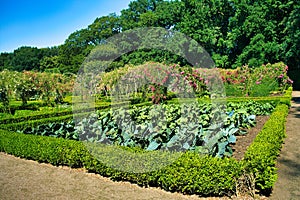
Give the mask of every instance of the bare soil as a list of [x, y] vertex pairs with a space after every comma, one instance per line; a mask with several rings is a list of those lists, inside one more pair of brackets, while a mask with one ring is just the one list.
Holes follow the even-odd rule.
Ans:
[[256, 126], [251, 128], [252, 129], [246, 130], [248, 134], [237, 136], [237, 139], [236, 144], [232, 145], [233, 153], [232, 157], [238, 160], [242, 160], [246, 151], [257, 135], [264, 125], [265, 123], [269, 118], [269, 116], [257, 116], [256, 119]]
[[[228, 197], [218, 198], [211, 197], [207, 198], [201, 198], [195, 195], [191, 196], [175, 193], [166, 192], [158, 188], [143, 188], [127, 182], [114, 182], [109, 179], [96, 174], [88, 173], [82, 169], [73, 169], [66, 167], [58, 167], [33, 161], [22, 159], [0, 152], [0, 200], [21, 199], [88, 199], [112, 200], [116, 199], [121, 200], [129, 200], [134, 199], [139, 200], [170, 199], [174, 200], [189, 199], [193, 200], [200, 199], [212, 200], [217, 199], [228, 200]], [[300, 199], [300, 148], [300, 102], [300, 93], [294, 93], [299, 99], [294, 102], [287, 120], [287, 137], [281, 153], [278, 159], [277, 167], [279, 168], [278, 173], [278, 180], [270, 199], [295, 199]], [[239, 160], [242, 159], [246, 150], [261, 129], [268, 117], [257, 117], [257, 126], [249, 130], [247, 135], [237, 137], [237, 144], [233, 146], [234, 152], [233, 157]], [[254, 198], [242, 196], [243, 197], [233, 197], [230, 199], [241, 199], [245, 200]], [[257, 197], [254, 199], [269, 199], [266, 197]]]

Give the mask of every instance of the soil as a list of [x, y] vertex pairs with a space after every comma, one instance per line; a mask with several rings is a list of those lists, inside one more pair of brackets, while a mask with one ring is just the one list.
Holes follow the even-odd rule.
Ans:
[[262, 128], [265, 123], [269, 118], [269, 116], [257, 116], [256, 119], [256, 126], [251, 128], [251, 129], [246, 130], [248, 134], [237, 136], [237, 140], [235, 144], [231, 146], [233, 150], [233, 154], [232, 157], [238, 160], [242, 160], [247, 149], [253, 141], [254, 140], [256, 136]]
[[[0, 152], [0, 199], [6, 200], [15, 199], [96, 199], [104, 200], [111, 199], [125, 200], [132, 199], [144, 200], [169, 199], [179, 200], [184, 199], [203, 199], [210, 200], [217, 199], [228, 200], [229, 198], [225, 197], [221, 198], [201, 198], [195, 195], [191, 196], [175, 193], [166, 192], [158, 188], [143, 188], [127, 182], [114, 182], [109, 179], [96, 174], [88, 173], [82, 169], [73, 169], [66, 167], [58, 167], [33, 161], [22, 159]], [[287, 132], [287, 137], [281, 153], [278, 159], [277, 167], [279, 168], [278, 173], [278, 179], [270, 198], [264, 197], [256, 197], [256, 199], [300, 199], [300, 144], [300, 92], [293, 92], [294, 100], [288, 117], [286, 126]], [[256, 127], [249, 130], [247, 135], [237, 137], [237, 144], [233, 146], [234, 152], [233, 157], [239, 160], [243, 158], [244, 153], [268, 118], [266, 117], [258, 117]], [[244, 197], [232, 197], [231, 199], [241, 199], [245, 200], [254, 198], [242, 196]]]

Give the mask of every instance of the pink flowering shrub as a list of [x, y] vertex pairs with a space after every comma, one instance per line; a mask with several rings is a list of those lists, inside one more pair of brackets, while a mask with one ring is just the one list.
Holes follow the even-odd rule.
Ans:
[[232, 70], [220, 69], [222, 75], [222, 79], [226, 88], [227, 94], [234, 96], [268, 96], [272, 92], [281, 92], [291, 85], [294, 82], [287, 76], [288, 66], [281, 62], [280, 63], [263, 65], [257, 68], [250, 68], [246, 66]]
[[269, 64], [256, 68], [252, 68], [245, 66], [235, 69], [219, 69], [215, 68], [211, 69], [201, 68], [181, 67], [178, 65], [173, 65], [169, 66], [159, 63], [150, 62], [142, 65], [121, 68], [105, 74], [99, 78], [100, 81], [98, 89], [102, 90], [105, 89], [106, 93], [116, 87], [119, 91], [121, 96], [131, 96], [131, 98], [141, 99], [144, 101], [151, 99], [153, 103], [157, 104], [169, 99], [169, 93], [179, 97], [193, 97], [211, 96], [210, 91], [213, 87], [215, 93], [217, 86], [221, 90], [225, 88], [227, 96], [266, 96], [275, 91], [282, 91], [292, 84], [292, 82], [287, 75], [288, 68], [284, 63]]

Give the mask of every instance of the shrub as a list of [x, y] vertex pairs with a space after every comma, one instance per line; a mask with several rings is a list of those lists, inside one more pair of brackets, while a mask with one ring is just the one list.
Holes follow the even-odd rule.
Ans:
[[254, 141], [247, 150], [243, 162], [245, 166], [246, 171], [255, 175], [255, 182], [256, 188], [263, 193], [269, 194], [277, 178], [276, 170], [275, 165], [277, 156], [279, 155], [282, 143], [285, 136], [285, 120], [288, 113], [288, 105], [278, 105], [268, 121], [265, 124], [262, 130], [257, 136]]
[[[54, 165], [66, 165], [72, 167], [84, 167], [90, 171], [98, 173], [104, 176], [108, 176], [115, 180], [124, 180], [136, 183], [142, 186], [153, 186], [160, 187], [166, 190], [191, 194], [208, 195], [215, 194], [213, 195], [233, 194], [235, 189], [235, 181], [241, 174], [241, 168], [239, 162], [233, 159], [227, 159], [213, 158], [209, 156], [202, 157], [194, 153], [183, 153], [181, 157], [174, 163], [160, 170], [146, 173], [133, 173], [120, 171], [108, 167], [91, 155], [88, 151], [86, 147], [82, 142], [48, 137], [21, 134], [2, 130], [0, 130], [0, 150], [13, 155], [42, 162], [50, 163]], [[108, 159], [119, 159], [112, 156]], [[131, 152], [136, 150], [126, 148]], [[107, 150], [101, 149], [105, 152]]]
[[63, 122], [68, 121], [72, 119], [73, 119], [73, 115], [66, 115], [64, 116], [56, 117], [40, 119], [36, 120], [26, 121], [16, 123], [8, 124], [2, 124], [0, 125], [0, 129], [8, 130], [10, 131], [14, 131], [21, 130], [27, 127], [35, 127], [42, 124], [47, 124], [53, 122]]
[[66, 165], [72, 167], [84, 167], [84, 161], [89, 154], [85, 147], [82, 143], [70, 140], [66, 140], [58, 138], [46, 137], [41, 136], [29, 135], [0, 130], [0, 151], [8, 153], [23, 158], [35, 160], [39, 162], [43, 162], [48, 163], [55, 165]]

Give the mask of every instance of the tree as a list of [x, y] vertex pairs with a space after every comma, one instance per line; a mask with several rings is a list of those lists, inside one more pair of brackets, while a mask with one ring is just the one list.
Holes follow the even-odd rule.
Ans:
[[283, 22], [286, 25], [283, 31], [285, 33], [283, 37], [283, 50], [281, 53], [281, 57], [291, 68], [292, 69], [300, 69], [300, 28], [299, 30], [300, 24], [300, 1], [291, 1], [285, 6], [291, 7], [291, 11], [287, 13], [288, 17], [287, 16]]
[[12, 58], [12, 53], [1, 53], [0, 56], [0, 70], [9, 69], [11, 68], [11, 66], [10, 62]]
[[[299, 60], [300, 48], [300, 0], [267, 0], [263, 1], [257, 0], [205, 0], [201, 1], [193, 0], [136, 0], [129, 3], [128, 8], [121, 11], [121, 15], [112, 14], [96, 18], [94, 22], [85, 28], [71, 33], [62, 46], [38, 49], [34, 47], [22, 47], [11, 53], [1, 53], [0, 58], [0, 69], [25, 70], [43, 70], [51, 66], [59, 67], [59, 71], [76, 73], [87, 56], [95, 46], [105, 43], [113, 35], [132, 29], [142, 27], [161, 27], [183, 33], [195, 40], [209, 53], [215, 62], [217, 67], [228, 68], [235, 68], [247, 64], [255, 67], [265, 63], [283, 61], [289, 65], [291, 70], [300, 68]], [[187, 62], [172, 53], [154, 49], [142, 49], [123, 55], [114, 62], [113, 68], [123, 66], [127, 63], [140, 64], [150, 60], [160, 62], [173, 62], [185, 65]], [[119, 45], [121, 49], [126, 45], [137, 45], [134, 40]]]
[[50, 57], [47, 56], [43, 57], [40, 61], [40, 70], [43, 71], [47, 70], [48, 69], [52, 69], [54, 68], [59, 69], [60, 65], [60, 63], [59, 56], [52, 56]]
[[28, 47], [24, 46], [19, 48], [13, 52], [13, 55], [10, 63], [13, 68], [11, 69], [18, 71], [29, 70], [31, 70], [36, 69], [34, 70], [39, 70], [40, 65], [39, 64], [40, 60], [43, 56], [42, 55], [41, 50], [35, 47]]
[[157, 18], [155, 12], [158, 6], [162, 3], [163, 3], [163, 0], [136, 0], [138, 1], [133, 1], [129, 3], [128, 8], [121, 11], [121, 21], [122, 31], [123, 31], [143, 26], [157, 26], [159, 22], [155, 21]]
[[96, 19], [92, 24], [88, 26], [87, 30], [88, 30], [90, 34], [89, 43], [94, 45], [95, 46], [103, 43], [105, 40], [106, 39], [116, 34], [121, 32], [120, 18], [114, 13], [112, 14], [107, 15], [109, 16], [104, 16]]

